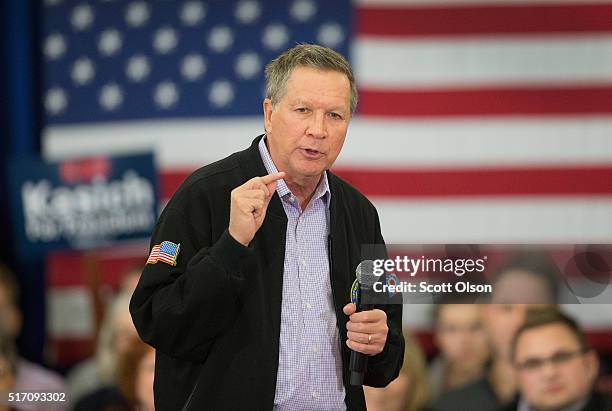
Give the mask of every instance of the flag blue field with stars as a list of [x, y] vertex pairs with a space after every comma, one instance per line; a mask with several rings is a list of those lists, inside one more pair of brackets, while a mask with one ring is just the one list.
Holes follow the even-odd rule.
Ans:
[[331, 2], [310, 0], [290, 1], [128, 1], [124, 0], [88, 1], [46, 0], [44, 4], [44, 26], [42, 43], [44, 63], [44, 105], [47, 124], [60, 124], [170, 117], [226, 116], [257, 114], [261, 112], [265, 64], [285, 49], [299, 42], [314, 42], [329, 45], [346, 56], [348, 49], [351, 15], [350, 2], [345, 0]]

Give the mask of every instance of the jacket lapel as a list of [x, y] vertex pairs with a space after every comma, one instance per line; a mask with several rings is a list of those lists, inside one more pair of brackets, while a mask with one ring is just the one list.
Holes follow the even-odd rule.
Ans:
[[355, 276], [350, 265], [350, 251], [348, 248], [348, 241], [346, 227], [347, 222], [343, 205], [344, 203], [342, 192], [339, 188], [336, 176], [328, 171], [328, 180], [330, 183], [331, 199], [330, 208], [330, 220], [331, 264], [330, 269], [332, 289], [336, 306], [337, 316], [339, 321], [345, 317], [342, 311], [343, 306], [350, 301], [349, 290]]
[[[264, 223], [257, 233], [254, 240], [261, 256], [263, 278], [261, 280], [265, 282], [262, 288], [265, 293], [269, 309], [268, 316], [268, 323], [272, 326], [274, 331], [271, 343], [275, 345], [275, 351], [278, 355], [278, 344], [280, 336], [280, 329], [285, 246], [287, 218], [279, 197], [277, 193], [275, 193], [268, 206]], [[260, 135], [255, 139], [250, 147], [241, 153], [240, 163], [245, 173], [245, 181], [257, 176], [265, 176], [267, 172], [260, 155], [258, 145], [263, 135]]]

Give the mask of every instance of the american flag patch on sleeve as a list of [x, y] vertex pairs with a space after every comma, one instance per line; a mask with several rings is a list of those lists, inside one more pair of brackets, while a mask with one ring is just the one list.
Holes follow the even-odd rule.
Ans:
[[180, 244], [176, 244], [169, 241], [163, 241], [162, 243], [153, 247], [146, 263], [147, 264], [155, 264], [159, 261], [166, 263], [172, 266], [176, 266], [176, 262], [180, 248]]

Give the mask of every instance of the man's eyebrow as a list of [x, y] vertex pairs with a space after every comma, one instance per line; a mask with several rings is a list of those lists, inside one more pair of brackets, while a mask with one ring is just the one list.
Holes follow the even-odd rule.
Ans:
[[[311, 105], [311, 103], [301, 98], [297, 98], [294, 100], [288, 103], [292, 106], [303, 106], [303, 105], [307, 106]], [[344, 107], [340, 106], [334, 106], [332, 107], [327, 109], [327, 111], [331, 111], [336, 112], [345, 113], [346, 109]]]
[[290, 102], [291, 105], [308, 105], [308, 101], [307, 103], [305, 100], [298, 98]]
[[563, 347], [565, 348], [560, 348], [554, 351], [546, 356], [533, 355], [529, 355], [524, 358], [525, 360], [534, 359], [544, 359], [549, 358], [558, 354], [563, 354], [575, 351], [580, 349], [578, 348], [573, 348]]

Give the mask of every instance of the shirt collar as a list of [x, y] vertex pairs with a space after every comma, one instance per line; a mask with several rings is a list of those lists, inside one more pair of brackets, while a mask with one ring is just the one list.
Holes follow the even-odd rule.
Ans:
[[[312, 200], [322, 198], [327, 208], [329, 208], [331, 197], [331, 192], [329, 188], [329, 184], [326, 171], [324, 172], [320, 181], [313, 195]], [[279, 172], [272, 159], [266, 144], [267, 135], [264, 135], [259, 142], [258, 146], [261, 157], [268, 174]], [[277, 194], [282, 198], [293, 195], [283, 179], [279, 179], [277, 182]]]
[[[587, 403], [589, 399], [588, 397], [563, 409], [562, 411], [578, 411], [582, 410]], [[518, 404], [517, 411], [533, 411], [533, 410], [529, 405], [526, 400], [522, 397], [521, 397]]]

